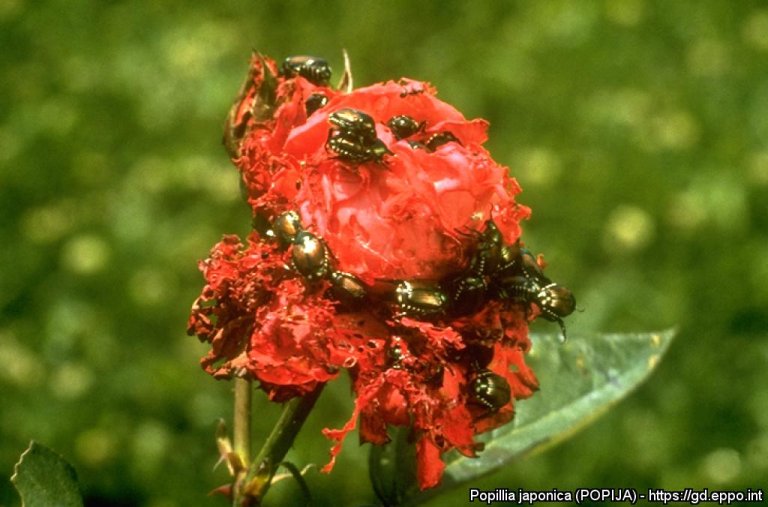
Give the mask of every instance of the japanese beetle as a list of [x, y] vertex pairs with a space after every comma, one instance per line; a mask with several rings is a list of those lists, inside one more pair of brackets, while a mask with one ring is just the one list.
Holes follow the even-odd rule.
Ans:
[[473, 314], [479, 311], [484, 305], [486, 301], [487, 285], [483, 278], [474, 276], [465, 276], [462, 274], [440, 284], [448, 298], [449, 314], [454, 317], [459, 317]]
[[359, 309], [367, 299], [367, 292], [365, 284], [357, 277], [349, 273], [334, 270], [330, 274], [329, 279], [331, 283], [331, 295], [344, 307], [351, 310]]
[[273, 222], [272, 227], [272, 231], [276, 237], [281, 246], [285, 247], [294, 242], [298, 235], [303, 229], [300, 218], [297, 212], [293, 211], [287, 211], [277, 216]]
[[456, 138], [451, 132], [446, 131], [442, 132], [436, 133], [429, 137], [425, 144], [427, 149], [433, 153], [438, 147], [451, 142], [456, 142], [461, 144], [458, 138]]
[[377, 141], [377, 136], [373, 119], [367, 114], [358, 110], [349, 108], [345, 108], [334, 112], [329, 115], [328, 120], [334, 128], [334, 130], [344, 137], [357, 140], [361, 145], [369, 145]]
[[565, 329], [562, 319], [574, 312], [576, 303], [574, 295], [570, 289], [555, 283], [550, 283], [540, 289], [536, 296], [534, 301], [540, 308], [545, 319], [554, 322], [558, 322], [562, 331], [564, 341], [566, 336]]
[[496, 268], [500, 261], [504, 246], [503, 242], [503, 238], [498, 228], [492, 220], [487, 220], [483, 232], [478, 234], [478, 239], [469, 266], [469, 271], [476, 276], [485, 276], [491, 274]]
[[287, 78], [292, 78], [298, 76], [303, 77], [312, 83], [318, 86], [327, 86], [331, 76], [331, 69], [327, 61], [321, 58], [310, 56], [305, 56], [292, 56], [285, 59], [282, 64], [280, 74]]
[[438, 315], [444, 313], [448, 305], [448, 298], [438, 285], [430, 282], [420, 281], [400, 281], [397, 285], [395, 291], [395, 301], [402, 313], [409, 316], [416, 316], [425, 317]]
[[522, 290], [525, 294], [524, 299], [526, 303], [534, 302], [541, 311], [541, 315], [545, 320], [558, 323], [561, 330], [560, 342], [565, 342], [567, 338], [566, 328], [562, 318], [571, 314], [575, 309], [576, 302], [572, 292], [567, 288], [552, 282], [544, 286], [529, 282], [523, 283]]
[[546, 320], [558, 323], [562, 332], [561, 341], [565, 341], [567, 337], [565, 326], [562, 319], [574, 312], [576, 303], [573, 294], [569, 289], [553, 282], [542, 273], [536, 264], [535, 270], [529, 266], [524, 253], [522, 260], [523, 269], [521, 275], [508, 276], [494, 281], [491, 288], [493, 293], [502, 299], [527, 304], [534, 303], [540, 309], [542, 317]]
[[518, 241], [511, 245], [503, 244], [500, 250], [498, 262], [492, 276], [499, 278], [504, 278], [510, 276], [514, 276], [522, 273], [522, 265], [521, 252], [522, 250]]
[[482, 309], [487, 299], [488, 284], [487, 279], [493, 274], [500, 260], [503, 249], [503, 239], [499, 230], [492, 220], [488, 220], [482, 233], [472, 231], [469, 235], [477, 237], [477, 241], [466, 272], [444, 281], [441, 285], [448, 296], [451, 315], [457, 317], [473, 314]]
[[291, 255], [292, 259], [291, 262], [292, 266], [296, 271], [309, 280], [315, 280], [324, 277], [328, 272], [330, 264], [328, 250], [323, 241], [313, 234], [307, 231], [300, 231], [294, 239]]
[[348, 162], [359, 164], [371, 161], [382, 162], [384, 155], [392, 155], [392, 153], [381, 140], [377, 139], [371, 144], [364, 144], [353, 138], [343, 135], [343, 132], [337, 131], [332, 131], [326, 143], [326, 148], [336, 153], [338, 159]]
[[387, 125], [392, 132], [396, 139], [400, 140], [411, 136], [424, 129], [425, 125], [425, 122], [418, 122], [411, 117], [406, 115], [399, 115], [391, 118], [387, 123]]
[[510, 402], [511, 398], [511, 389], [509, 384], [504, 377], [484, 368], [473, 372], [470, 376], [469, 383], [469, 398], [471, 402], [484, 407], [494, 413]]
[[314, 112], [323, 107], [327, 104], [329, 100], [327, 96], [320, 93], [314, 93], [305, 101], [305, 105], [306, 113], [307, 117], [311, 116]]

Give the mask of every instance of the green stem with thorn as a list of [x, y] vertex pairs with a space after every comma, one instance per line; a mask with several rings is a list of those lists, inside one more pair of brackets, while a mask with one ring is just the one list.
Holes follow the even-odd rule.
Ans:
[[[251, 507], [259, 504], [266, 494], [275, 474], [322, 391], [324, 384], [318, 385], [315, 390], [303, 396], [295, 398], [286, 403], [281, 415], [259, 453], [252, 462], [245, 459], [250, 453], [250, 404], [251, 382], [236, 378], [235, 391], [235, 416], [234, 431], [235, 439], [234, 446], [237, 453], [245, 452], [249, 454], [240, 454], [247, 468], [236, 475], [233, 491], [233, 507]], [[238, 380], [247, 384], [247, 395], [244, 387], [238, 388]]]

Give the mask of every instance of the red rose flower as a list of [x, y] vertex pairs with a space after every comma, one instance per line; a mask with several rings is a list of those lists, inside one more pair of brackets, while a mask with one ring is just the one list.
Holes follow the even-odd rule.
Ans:
[[256, 229], [245, 246], [231, 235], [215, 246], [209, 259], [200, 263], [207, 285], [193, 307], [188, 330], [212, 346], [201, 365], [216, 378], [241, 376], [258, 380], [271, 399], [278, 401], [303, 395], [347, 369], [356, 395], [354, 414], [341, 429], [323, 431], [334, 442], [329, 471], [347, 433], [359, 424], [361, 441], [379, 445], [388, 442], [388, 425], [410, 427], [416, 444], [418, 477], [421, 488], [436, 486], [443, 472], [442, 454], [452, 448], [470, 457], [480, 451], [473, 436], [510, 421], [514, 413], [514, 400], [531, 396], [537, 388], [536, 378], [523, 359], [530, 346], [526, 325], [535, 303], [550, 320], [559, 320], [558, 302], [548, 298], [546, 279], [519, 246], [520, 222], [530, 211], [514, 201], [521, 188], [482, 146], [486, 139], [487, 121], [467, 119], [453, 107], [437, 99], [430, 84], [404, 79], [343, 92], [327, 86], [323, 68], [278, 69], [273, 60], [255, 55], [248, 78], [231, 111], [224, 140], [239, 170]]
[[[521, 191], [516, 181], [508, 175], [508, 169], [494, 162], [482, 145], [486, 139], [487, 121], [467, 120], [453, 107], [437, 99], [433, 88], [427, 84], [404, 79], [363, 88], [344, 95], [327, 87], [311, 87], [304, 78], [298, 77], [278, 84], [274, 117], [263, 124], [254, 124], [252, 134], [244, 139], [241, 155], [236, 162], [242, 173], [254, 212], [272, 216], [287, 209], [298, 211], [304, 223], [312, 225], [313, 231], [325, 240], [338, 259], [340, 270], [355, 273], [370, 281], [380, 278], [437, 278], [460, 269], [466, 260], [463, 255], [471, 246], [471, 238], [465, 233], [481, 230], [487, 220], [493, 219], [507, 243], [514, 243], [520, 236], [519, 221], [529, 215], [529, 209], [515, 203], [514, 196]], [[384, 164], [373, 161], [351, 166], [328, 151], [329, 117], [333, 112], [350, 108], [367, 114], [373, 119], [377, 136], [391, 152]], [[397, 139], [386, 125], [391, 118], [405, 114], [424, 125], [423, 131], [406, 139]], [[448, 132], [456, 139], [432, 150], [414, 149], [413, 144]], [[329, 99], [326, 104], [307, 118], [305, 104], [309, 97], [320, 92]], [[263, 69], [260, 59], [254, 63]]]

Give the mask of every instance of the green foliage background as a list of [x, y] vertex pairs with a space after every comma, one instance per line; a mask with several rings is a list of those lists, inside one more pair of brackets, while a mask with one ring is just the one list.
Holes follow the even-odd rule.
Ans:
[[[497, 160], [509, 166], [525, 190], [519, 200], [535, 210], [523, 236], [530, 247], [547, 255], [550, 276], [573, 289], [583, 310], [569, 319], [569, 331], [637, 331], [679, 326], [679, 336], [656, 374], [633, 396], [566, 444], [486, 478], [477, 486], [538, 489], [596, 487], [745, 489], [765, 486], [768, 475], [768, 61], [768, 9], [763, 1], [639, 0], [494, 2], [340, 2], [228, 1], [204, 3], [172, 1], [0, 0], [0, 393], [0, 471], [8, 477], [19, 454], [33, 437], [65, 455], [79, 472], [88, 505], [149, 506], [225, 505], [205, 494], [227, 480], [223, 468], [212, 471], [217, 458], [213, 438], [216, 418], [231, 416], [230, 385], [210, 379], [197, 367], [203, 347], [184, 333], [188, 308], [203, 284], [195, 264], [224, 233], [247, 233], [250, 217], [239, 196], [236, 174], [220, 144], [222, 121], [246, 71], [252, 48], [276, 57], [308, 53], [328, 57], [339, 76], [342, 47], [349, 51], [357, 86], [406, 75], [428, 81], [468, 116], [491, 120], [489, 148]], [[332, 476], [310, 473], [309, 482], [320, 504], [359, 505], [373, 500], [364, 470], [367, 450], [350, 439]], [[298, 464], [326, 462], [328, 445], [319, 428], [344, 424], [352, 408], [346, 378], [327, 389], [289, 457]], [[279, 412], [259, 394], [256, 432], [265, 436]], [[299, 502], [298, 487], [286, 480], [270, 492], [269, 505]], [[17, 505], [9, 482], [0, 482], [0, 505]], [[464, 505], [467, 492], [455, 490], [446, 501]]]

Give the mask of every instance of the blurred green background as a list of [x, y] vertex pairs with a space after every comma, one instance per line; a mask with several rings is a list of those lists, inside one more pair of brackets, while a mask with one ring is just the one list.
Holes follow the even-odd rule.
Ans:
[[[224, 233], [247, 233], [250, 214], [238, 195], [237, 176], [220, 143], [222, 122], [245, 74], [252, 48], [278, 58], [307, 53], [327, 57], [340, 76], [341, 48], [349, 50], [357, 86], [406, 75], [428, 81], [468, 116], [491, 120], [489, 150], [516, 175], [525, 190], [518, 200], [534, 208], [523, 237], [533, 250], [546, 253], [550, 276], [573, 289], [583, 311], [568, 319], [569, 332], [656, 330], [676, 325], [680, 334], [652, 379], [588, 429], [549, 452], [510, 466], [476, 485], [487, 488], [561, 489], [588, 486], [735, 489], [767, 487], [768, 463], [768, 6], [763, 2], [637, 0], [494, 2], [316, 2], [46, 1], [0, 0], [0, 393], [0, 473], [8, 477], [19, 454], [33, 438], [63, 453], [77, 468], [89, 505], [166, 507], [227, 504], [205, 494], [227, 480], [223, 468], [212, 470], [217, 458], [213, 437], [217, 417], [231, 418], [230, 385], [207, 378], [197, 364], [205, 348], [184, 333], [189, 306], [203, 285], [196, 263]], [[319, 504], [360, 505], [374, 500], [363, 469], [367, 450], [350, 437], [332, 476], [310, 473], [309, 481]], [[352, 411], [347, 379], [340, 379], [324, 393], [289, 458], [298, 464], [326, 462], [329, 446], [319, 428], [341, 426]], [[280, 411], [257, 393], [256, 433], [264, 437]], [[300, 501], [297, 486], [285, 480], [270, 493], [269, 506]], [[18, 505], [9, 482], [0, 480], [0, 506]], [[448, 503], [466, 504], [464, 490], [448, 494]], [[556, 330], [546, 322], [535, 329]]]

